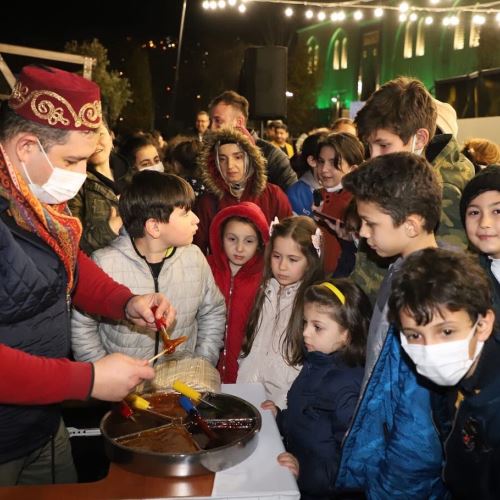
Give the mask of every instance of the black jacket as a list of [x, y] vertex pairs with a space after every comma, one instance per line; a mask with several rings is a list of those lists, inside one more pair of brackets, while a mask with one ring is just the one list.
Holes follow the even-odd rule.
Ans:
[[[67, 276], [63, 263], [48, 245], [35, 235], [20, 228], [7, 213], [8, 202], [0, 196], [0, 341], [6, 345], [34, 355], [55, 358], [66, 357], [70, 351], [69, 309], [66, 296]], [[60, 417], [58, 405], [25, 406], [0, 404], [0, 464], [24, 456], [47, 443], [57, 429]]]
[[342, 359], [339, 352], [328, 355], [318, 352], [306, 353], [306, 358], [300, 373], [293, 383], [288, 393], [288, 408], [279, 412], [277, 418], [278, 426], [285, 442], [286, 449], [298, 459], [300, 467], [298, 482], [303, 500], [310, 498], [319, 499], [330, 498], [333, 493], [340, 455], [341, 442], [348, 428], [357, 403], [364, 371], [362, 367], [348, 367]]
[[[461, 381], [457, 387], [443, 391], [442, 395], [432, 394], [433, 414], [437, 429], [444, 444], [445, 460], [443, 478], [454, 500], [491, 500], [500, 498], [500, 337], [497, 331], [486, 341], [475, 371], [471, 377]], [[455, 405], [459, 391], [464, 398], [457, 412]]]
[[292, 185], [297, 182], [297, 176], [295, 172], [292, 168], [288, 157], [284, 152], [277, 148], [272, 144], [262, 139], [256, 139], [256, 146], [260, 148], [260, 149], [267, 162], [267, 170], [268, 182], [280, 186], [285, 192]]

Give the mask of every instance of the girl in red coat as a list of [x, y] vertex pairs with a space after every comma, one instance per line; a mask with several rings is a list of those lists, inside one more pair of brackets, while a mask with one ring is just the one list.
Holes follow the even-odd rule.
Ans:
[[224, 345], [217, 365], [223, 383], [235, 383], [238, 370], [238, 360], [249, 314], [262, 277], [264, 248], [269, 238], [269, 228], [265, 215], [257, 205], [251, 202], [242, 202], [237, 205], [227, 207], [218, 212], [211, 223], [209, 236], [212, 253], [207, 258], [215, 278], [216, 283], [224, 296], [226, 301], [227, 311]]

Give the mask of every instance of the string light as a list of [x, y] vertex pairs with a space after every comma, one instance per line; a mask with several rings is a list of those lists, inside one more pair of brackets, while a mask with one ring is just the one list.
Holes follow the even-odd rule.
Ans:
[[[460, 22], [461, 15], [468, 14], [473, 24], [481, 26], [487, 23], [489, 16], [494, 16], [494, 19], [500, 29], [500, 0], [494, 0], [488, 3], [478, 3], [466, 5], [456, 5], [452, 7], [440, 6], [441, 0], [428, 0], [430, 6], [410, 5], [406, 0], [397, 5], [369, 5], [370, 0], [348, 0], [333, 2], [328, 2], [301, 0], [251, 0], [253, 4], [260, 3], [288, 5], [284, 10], [285, 17], [291, 17], [295, 14], [292, 5], [306, 7], [305, 15], [306, 19], [311, 20], [315, 19], [322, 22], [328, 18], [333, 22], [343, 22], [347, 17], [346, 11], [334, 10], [328, 13], [328, 9], [347, 8], [350, 16], [357, 22], [364, 18], [364, 12], [372, 10], [374, 18], [380, 18], [384, 15], [386, 10], [399, 12], [398, 16], [399, 22], [416, 21], [419, 13], [423, 15], [423, 22], [429, 26], [434, 23], [434, 18], [429, 14], [440, 14], [444, 15], [440, 22], [445, 26], [457, 26]], [[223, 10], [227, 7], [236, 7], [240, 13], [245, 13], [247, 9], [246, 5], [249, 0], [203, 0], [201, 4], [202, 8], [208, 11]], [[321, 9], [316, 15], [311, 7], [317, 7]]]

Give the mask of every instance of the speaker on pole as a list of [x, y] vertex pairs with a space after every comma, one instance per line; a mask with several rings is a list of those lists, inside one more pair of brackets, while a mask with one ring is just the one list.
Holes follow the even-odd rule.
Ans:
[[245, 50], [244, 61], [241, 69], [239, 91], [243, 95], [250, 101], [250, 117], [254, 119], [265, 119], [286, 118], [287, 114], [286, 92], [287, 84], [287, 48], [279, 46], [267, 46], [263, 47], [252, 47]]

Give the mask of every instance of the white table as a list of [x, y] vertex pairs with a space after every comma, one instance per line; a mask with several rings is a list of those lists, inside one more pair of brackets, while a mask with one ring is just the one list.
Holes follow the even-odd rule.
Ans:
[[262, 427], [258, 437], [258, 446], [251, 456], [239, 464], [223, 471], [216, 473], [211, 498], [221, 499], [258, 500], [300, 500], [300, 494], [294, 477], [288, 469], [279, 465], [277, 461], [277, 455], [285, 450], [276, 423], [271, 411], [260, 409], [260, 404], [266, 399], [264, 388], [261, 383], [255, 384], [222, 384], [221, 392], [240, 397], [251, 403], [260, 411], [262, 418]]

